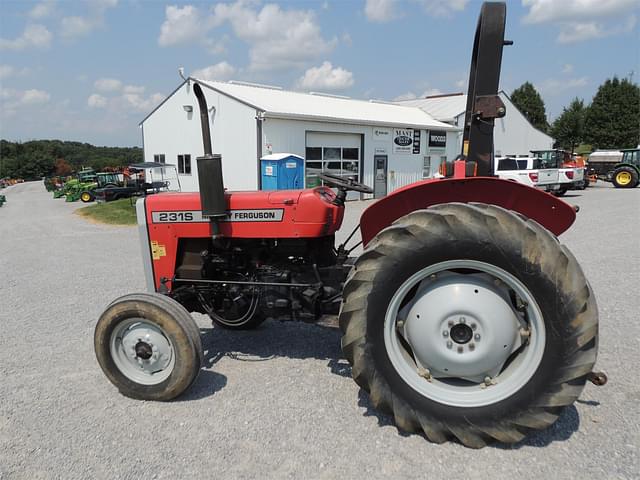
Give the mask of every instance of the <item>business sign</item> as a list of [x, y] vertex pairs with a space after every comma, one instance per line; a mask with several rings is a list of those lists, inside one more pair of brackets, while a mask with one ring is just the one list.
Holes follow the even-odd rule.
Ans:
[[411, 154], [413, 150], [414, 136], [414, 130], [409, 128], [405, 129], [393, 129], [393, 153], [407, 154]]
[[421, 139], [421, 131], [417, 129], [415, 129], [413, 133], [413, 148], [412, 153], [415, 154], [420, 154], [420, 150], [421, 144], [420, 145]]
[[388, 129], [374, 127], [373, 132], [373, 139], [376, 141], [388, 141], [391, 137], [391, 131]]
[[428, 146], [431, 148], [446, 148], [446, 131], [436, 131], [430, 130], [429, 135]]

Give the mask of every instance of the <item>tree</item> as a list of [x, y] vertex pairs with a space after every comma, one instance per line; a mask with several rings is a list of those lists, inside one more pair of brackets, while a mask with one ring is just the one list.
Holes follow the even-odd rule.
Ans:
[[575, 98], [568, 107], [564, 108], [560, 116], [554, 122], [550, 130], [551, 135], [562, 148], [569, 150], [573, 153], [576, 147], [582, 142], [584, 134], [584, 120], [586, 111], [582, 100]]
[[55, 163], [55, 174], [58, 176], [67, 176], [72, 174], [73, 173], [73, 169], [69, 163], [67, 162], [62, 158], [58, 158]]
[[540, 95], [533, 85], [529, 81], [525, 83], [513, 91], [510, 98], [513, 103], [529, 121], [534, 127], [544, 132], [548, 132], [549, 126], [547, 121], [545, 105]]
[[585, 118], [585, 141], [600, 149], [609, 149], [632, 148], [640, 144], [640, 86], [626, 79], [620, 80], [614, 75], [613, 79], [607, 79], [599, 88], [590, 106], [587, 110]]

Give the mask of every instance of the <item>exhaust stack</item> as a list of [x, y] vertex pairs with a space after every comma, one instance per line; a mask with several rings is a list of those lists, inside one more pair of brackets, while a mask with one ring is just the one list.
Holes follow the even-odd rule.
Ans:
[[212, 148], [207, 105], [203, 92], [199, 84], [194, 83], [193, 87], [199, 106], [204, 151], [204, 155], [196, 158], [197, 163], [198, 175], [202, 214], [205, 217], [209, 217], [212, 222], [213, 238], [220, 237], [219, 221], [227, 215], [222, 172], [222, 156], [219, 154], [212, 154]]

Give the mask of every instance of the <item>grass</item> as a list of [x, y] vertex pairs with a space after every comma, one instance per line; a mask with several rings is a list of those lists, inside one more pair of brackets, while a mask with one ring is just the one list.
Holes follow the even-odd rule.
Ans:
[[115, 225], [136, 225], [136, 217], [135, 202], [132, 206], [130, 199], [126, 198], [110, 202], [97, 204], [81, 208], [75, 211], [77, 214], [90, 220], [99, 223]]

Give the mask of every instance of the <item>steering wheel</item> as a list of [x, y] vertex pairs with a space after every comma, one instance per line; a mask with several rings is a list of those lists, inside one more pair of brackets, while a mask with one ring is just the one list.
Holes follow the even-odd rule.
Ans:
[[320, 173], [316, 175], [323, 180], [328, 186], [335, 187], [339, 189], [349, 190], [369, 194], [373, 193], [373, 189], [370, 187], [361, 183], [356, 182], [352, 177], [343, 177], [335, 175], [324, 173]]

